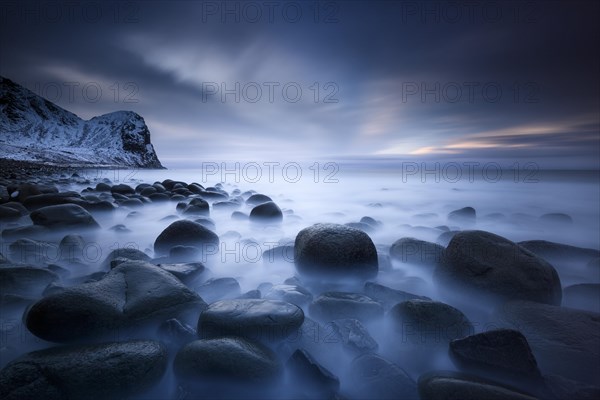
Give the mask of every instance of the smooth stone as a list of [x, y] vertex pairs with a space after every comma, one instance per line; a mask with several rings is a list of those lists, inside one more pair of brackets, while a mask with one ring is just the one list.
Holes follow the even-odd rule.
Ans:
[[330, 398], [336, 394], [340, 386], [339, 378], [330, 371], [321, 365], [304, 349], [297, 349], [290, 357], [287, 362], [287, 367], [291, 374], [293, 391], [303, 398]]
[[455, 222], [459, 223], [474, 224], [476, 219], [476, 212], [474, 208], [470, 207], [466, 207], [459, 209], [455, 210], [449, 213], [447, 216], [448, 221]]
[[349, 379], [350, 390], [355, 398], [374, 400], [390, 399], [415, 400], [419, 398], [415, 381], [402, 368], [378, 355], [372, 354], [364, 354], [353, 360], [350, 366]]
[[300, 231], [296, 237], [294, 247], [294, 258], [296, 268], [301, 275], [314, 278], [345, 279], [351, 280], [372, 278], [378, 274], [378, 258], [376, 249], [370, 237], [362, 231], [339, 224], [316, 224]]
[[16, 295], [28, 297], [33, 296], [41, 296], [45, 288], [53, 282], [59, 280], [59, 276], [55, 273], [47, 269], [28, 266], [24, 265], [7, 264], [3, 264], [0, 268], [0, 293]]
[[198, 332], [202, 338], [208, 338], [226, 336], [238, 336], [265, 342], [279, 341], [297, 332], [304, 320], [303, 310], [295, 305], [281, 301], [260, 299], [234, 299], [232, 300], [222, 300], [211, 304], [201, 313], [198, 323]]
[[195, 288], [196, 292], [200, 294], [204, 300], [209, 303], [226, 298], [233, 298], [239, 296], [241, 293], [241, 288], [237, 280], [231, 277], [225, 277], [223, 278], [211, 278], [201, 285]]
[[277, 263], [294, 263], [294, 245], [284, 245], [282, 246], [277, 246], [270, 249], [264, 251], [262, 255], [263, 264], [267, 265]]
[[597, 384], [600, 373], [600, 365], [598, 361], [600, 357], [600, 314], [591, 312], [533, 302], [519, 301], [511, 301], [500, 306], [496, 312], [496, 316], [499, 326], [519, 330], [526, 338], [536, 358], [541, 371], [562, 376], [591, 384]]
[[166, 349], [157, 341], [131, 341], [88, 345], [55, 347], [26, 354], [11, 362], [0, 371], [0, 398], [5, 400], [20, 399], [104, 399], [126, 398], [133, 395], [144, 393], [158, 382], [166, 371], [168, 355]]
[[235, 385], [240, 383], [267, 384], [277, 380], [281, 376], [282, 368], [274, 353], [266, 347], [239, 337], [225, 337], [227, 338], [204, 339], [193, 341], [180, 349], [175, 358], [173, 366], [175, 374], [180, 379], [191, 381], [208, 381], [213, 382], [219, 380], [230, 385]]
[[124, 259], [132, 261], [137, 261], [150, 262], [152, 258], [139, 249], [127, 247], [123, 247], [111, 251], [104, 260], [101, 265], [104, 270], [112, 269], [118, 265], [118, 263], [113, 263], [114, 260], [119, 259]]
[[421, 399], [436, 400], [512, 400], [536, 400], [535, 397], [514, 390], [479, 378], [464, 374], [452, 372], [441, 371], [439, 372], [435, 371], [422, 375], [418, 381], [418, 390]]
[[393, 260], [405, 263], [428, 266], [437, 266], [442, 260], [445, 248], [441, 245], [409, 237], [405, 237], [398, 240], [393, 243], [390, 249], [390, 256]]
[[58, 205], [43, 207], [31, 213], [30, 217], [34, 224], [54, 229], [70, 229], [75, 228], [82, 229], [99, 228], [100, 226], [91, 215], [91, 214], [82, 207], [74, 204], [65, 204], [61, 205]]
[[166, 263], [160, 264], [157, 266], [172, 274], [185, 284], [190, 284], [197, 280], [206, 270], [206, 268], [203, 263], [199, 262], [193, 262], [189, 263]]
[[363, 322], [369, 322], [383, 317], [383, 308], [380, 303], [365, 295], [356, 293], [344, 292], [324, 292], [312, 301], [309, 307], [311, 316], [321, 321], [328, 322], [338, 319], [342, 319], [346, 318], [357, 319]]
[[419, 345], [438, 346], [444, 346], [452, 340], [473, 334], [474, 328], [472, 324], [462, 312], [452, 306], [439, 302], [423, 300], [409, 300], [396, 305], [390, 310], [388, 315], [392, 322], [395, 331], [400, 334], [400, 341], [407, 341], [413, 344]]
[[253, 194], [246, 200], [246, 204], [254, 206], [273, 201], [270, 197], [262, 194]]
[[595, 249], [583, 248], [575, 246], [542, 240], [530, 240], [519, 242], [518, 244], [535, 254], [543, 258], [552, 262], [556, 260], [573, 260], [586, 262], [592, 259], [600, 257], [600, 251]]
[[273, 202], [267, 202], [256, 206], [252, 209], [249, 216], [249, 220], [253, 222], [272, 223], [281, 223], [283, 219], [283, 215], [281, 209]]
[[123, 195], [130, 195], [135, 194], [135, 190], [131, 187], [125, 184], [116, 184], [118, 185], [113, 185], [111, 188], [111, 193], [115, 193]]
[[157, 329], [157, 333], [161, 341], [165, 343], [170, 347], [179, 349], [186, 344], [198, 339], [197, 333], [195, 329], [175, 318], [173, 318], [163, 322]]
[[192, 246], [197, 247], [203, 250], [218, 248], [219, 244], [219, 238], [215, 233], [198, 223], [186, 220], [172, 222], [166, 229], [162, 231], [155, 241], [154, 245], [154, 249], [157, 254], [168, 254], [170, 248], [177, 245]]
[[378, 344], [369, 333], [366, 327], [357, 319], [338, 319], [331, 322], [335, 335], [342, 343], [345, 348], [355, 355], [377, 352]]
[[24, 318], [27, 328], [35, 335], [45, 340], [55, 342], [67, 342], [96, 337], [103, 337], [114, 333], [118, 330], [136, 329], [146, 322], [150, 323], [155, 319], [175, 316], [184, 312], [204, 309], [206, 305], [198, 295], [190, 290], [173, 275], [154, 265], [138, 261], [128, 261], [113, 269], [98, 281], [79, 285], [67, 288], [61, 292], [43, 298], [32, 306]]
[[600, 284], [594, 283], [586, 283], [582, 284], [578, 284], [569, 286], [563, 289], [563, 297], [562, 306], [572, 308], [600, 313]]
[[470, 372], [478, 374], [485, 373], [491, 377], [505, 376], [512, 380], [528, 380], [537, 381], [541, 380], [541, 374], [534, 356], [525, 336], [518, 331], [509, 329], [498, 329], [469, 336], [451, 341], [449, 345], [449, 353], [453, 361], [457, 366]]
[[443, 262], [436, 268], [434, 275], [435, 281], [443, 286], [448, 284], [453, 286], [452, 291], [463, 290], [479, 295], [487, 295], [494, 300], [527, 300], [556, 305], [560, 305], [562, 296], [561, 282], [555, 268], [544, 260], [517, 244], [497, 235], [483, 231], [464, 231], [458, 233], [454, 236], [446, 249]]
[[420, 300], [432, 300], [425, 296], [421, 296], [400, 290], [390, 288], [380, 284], [372, 282], [366, 282], [364, 286], [364, 293], [368, 296], [380, 302], [384, 307], [386, 311], [393, 307], [395, 305], [402, 302], [415, 299]]
[[301, 307], [306, 305], [312, 301], [313, 297], [311, 293], [306, 289], [300, 286], [294, 285], [273, 285], [271, 288], [264, 296], [265, 299], [277, 300], [281, 300], [290, 303], [294, 304]]

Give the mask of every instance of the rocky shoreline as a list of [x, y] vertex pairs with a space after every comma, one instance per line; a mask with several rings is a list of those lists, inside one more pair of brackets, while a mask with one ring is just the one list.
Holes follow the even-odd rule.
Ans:
[[[0, 395], [3, 399], [38, 398], [237, 398], [460, 399], [594, 399], [599, 397], [600, 321], [599, 282], [589, 283], [584, 277], [597, 274], [600, 251], [538, 240], [516, 243], [494, 233], [478, 230], [476, 210], [468, 206], [448, 213], [448, 226], [427, 228], [440, 232], [436, 243], [404, 236], [392, 243], [380, 243], [371, 239], [384, 223], [366, 215], [358, 222], [301, 225], [293, 238], [281, 237], [277, 245], [262, 254], [262, 273], [277, 270], [288, 278], [248, 284], [243, 272], [214, 258], [236, 245], [253, 242], [238, 232], [217, 230], [218, 215], [245, 225], [257, 236], [291, 222], [295, 213], [261, 192], [169, 180], [130, 185], [102, 179], [90, 180], [69, 169], [2, 159], [0, 221], [2, 236], [0, 267], [2, 329]], [[116, 248], [94, 263], [82, 256], [94, 244], [132, 233], [130, 225], [161, 210], [169, 214], [153, 223], [161, 228], [148, 248]], [[568, 216], [540, 217], [540, 224], [570, 224]], [[423, 291], [424, 279], [406, 278], [415, 268], [431, 282], [433, 290]]]

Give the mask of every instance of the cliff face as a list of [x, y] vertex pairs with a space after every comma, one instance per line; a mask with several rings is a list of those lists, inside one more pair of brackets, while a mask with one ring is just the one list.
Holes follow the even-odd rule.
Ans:
[[149, 130], [141, 116], [131, 111], [119, 111], [99, 116], [86, 121], [8, 79], [0, 77], [0, 158], [26, 161], [50, 163], [68, 166], [104, 166], [154, 168], [163, 168], [152, 146]]

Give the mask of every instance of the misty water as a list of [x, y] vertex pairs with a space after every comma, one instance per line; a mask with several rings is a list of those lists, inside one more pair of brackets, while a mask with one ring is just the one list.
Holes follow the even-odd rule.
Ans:
[[[283, 170], [276, 167], [271, 175], [262, 163], [259, 177], [254, 164], [243, 171], [244, 163], [237, 168], [230, 163], [228, 173], [223, 175], [220, 162], [214, 169], [132, 170], [82, 170], [79, 178], [56, 184], [60, 191], [79, 191], [107, 180], [132, 186], [170, 179], [189, 183], [196, 182], [206, 187], [219, 185], [230, 194], [237, 188], [247, 198], [249, 190], [267, 195], [283, 210], [284, 218], [281, 224], [260, 225], [230, 218], [233, 211], [249, 213], [252, 207], [244, 204], [238, 209], [210, 209], [210, 215], [221, 242], [218, 250], [199, 258], [210, 271], [206, 278], [233, 277], [240, 283], [241, 293], [256, 289], [263, 283], [279, 284], [296, 275], [292, 254], [288, 254], [289, 259], [274, 262], [262, 259], [262, 253], [278, 245], [292, 244], [299, 230], [316, 223], [358, 223], [365, 215], [380, 222], [379, 227], [368, 231], [380, 254], [388, 254], [390, 245], [404, 236], [435, 242], [447, 230], [479, 229], [495, 233], [516, 242], [527, 240], [545, 240], [598, 250], [600, 238], [600, 194], [597, 172], [563, 171], [537, 171], [533, 174], [521, 174], [511, 170], [496, 172], [473, 171], [470, 177], [464, 169], [462, 177], [410, 169], [410, 173], [397, 167], [373, 168], [367, 165], [304, 165]], [[185, 218], [176, 211], [177, 202], [146, 203], [138, 208], [119, 207], [112, 213], [92, 213], [103, 229], [81, 234], [86, 241], [85, 252], [79, 256], [86, 264], [71, 272], [71, 279], [101, 271], [103, 261], [110, 251], [120, 248], [136, 248], [154, 257], [153, 244], [157, 236], [176, 219]], [[478, 300], [440, 292], [432, 279], [433, 269], [392, 260], [392, 269], [381, 269], [374, 282], [450, 304], [460, 309], [472, 322], [476, 333], [495, 328], [489, 308]], [[428, 356], [406, 343], [398, 346], [398, 338], [391, 335], [383, 322], [378, 321], [365, 325], [379, 345], [378, 353], [397, 364], [416, 379], [424, 372], [434, 369], [456, 370], [445, 349]], [[2, 315], [2, 366], [27, 351], [55, 346], [31, 335], [21, 322], [21, 315]], [[314, 338], [313, 356], [340, 378], [342, 392], [347, 384], [348, 365], [352, 359], [331, 337], [331, 329], [324, 324], [322, 330]], [[581, 283], [600, 283], [599, 271], [574, 260], [556, 266], [563, 286]], [[162, 398], [172, 396], [176, 391], [174, 378], [170, 369], [157, 388], [141, 398]], [[467, 206], [475, 208], [478, 217], [474, 224], [461, 224], [447, 220], [448, 212]], [[564, 225], [545, 222], [538, 217], [548, 213], [565, 213], [572, 218], [573, 224]], [[283, 361], [289, 356], [295, 339], [273, 347]], [[45, 263], [59, 262], [60, 258], [50, 247], [40, 255]], [[338, 284], [334, 289], [361, 292], [361, 286]], [[56, 245], [66, 233], [62, 232], [44, 239]], [[109, 228], [121, 223], [129, 230], [117, 232]], [[285, 389], [278, 389], [274, 397], [286, 397]], [[156, 331], [145, 332], [146, 338], [157, 338]], [[10, 242], [5, 240], [2, 253], [7, 255]], [[195, 328], [198, 317], [193, 316], [187, 322]], [[312, 317], [306, 304], [302, 309], [307, 317]]]

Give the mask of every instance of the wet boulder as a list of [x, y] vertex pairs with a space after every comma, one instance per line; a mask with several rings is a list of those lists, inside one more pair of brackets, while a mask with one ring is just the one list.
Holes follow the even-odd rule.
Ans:
[[527, 300], [550, 304], [560, 305], [562, 296], [561, 282], [554, 267], [547, 262], [521, 246], [502, 237], [485, 231], [464, 231], [458, 233], [453, 237], [445, 251], [443, 262], [435, 269], [434, 278], [438, 284], [453, 286], [452, 290], [464, 290], [475, 295], [488, 295], [491, 299], [500, 300]]
[[174, 222], [161, 232], [155, 241], [154, 245], [154, 249], [157, 254], [168, 254], [170, 248], [178, 245], [189, 246], [193, 246], [211, 253], [218, 248], [219, 242], [218, 236], [212, 231], [206, 228], [199, 223], [187, 220], [181, 220]]
[[364, 280], [375, 277], [378, 271], [378, 258], [376, 249], [370, 237], [363, 231], [342, 225], [334, 224], [316, 224], [300, 231], [295, 239], [294, 252], [294, 259], [296, 268], [300, 274], [312, 278], [324, 277], [332, 279], [353, 280], [360, 279]]
[[30, 217], [34, 224], [54, 229], [72, 229], [70, 228], [83, 229], [98, 228], [100, 227], [91, 214], [82, 207], [75, 204], [63, 204], [44, 207], [32, 212]]
[[144, 393], [159, 381], [166, 371], [168, 356], [166, 349], [160, 343], [153, 341], [130, 341], [124, 342], [58, 347], [28, 353], [11, 362], [0, 371], [0, 397], [5, 400], [20, 399], [106, 399], [123, 398]]

